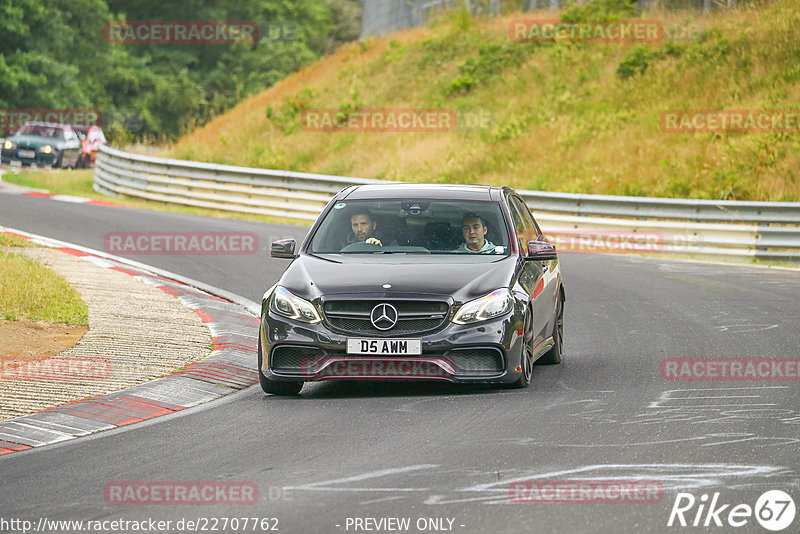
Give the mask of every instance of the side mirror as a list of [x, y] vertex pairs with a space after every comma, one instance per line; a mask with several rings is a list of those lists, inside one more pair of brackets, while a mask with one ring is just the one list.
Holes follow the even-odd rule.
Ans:
[[526, 260], [547, 261], [557, 259], [557, 255], [555, 245], [545, 241], [529, 241], [525, 258]]
[[295, 252], [296, 242], [294, 239], [283, 239], [272, 242], [271, 247], [270, 256], [275, 258], [294, 259], [296, 256]]

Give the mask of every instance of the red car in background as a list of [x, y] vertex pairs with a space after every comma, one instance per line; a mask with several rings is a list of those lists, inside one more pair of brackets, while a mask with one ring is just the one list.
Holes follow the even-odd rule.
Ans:
[[94, 165], [100, 144], [105, 144], [107, 141], [102, 130], [99, 126], [95, 125], [86, 126], [82, 125], [73, 125], [74, 130], [80, 139], [82, 149], [80, 158], [77, 167], [82, 168], [88, 168]]

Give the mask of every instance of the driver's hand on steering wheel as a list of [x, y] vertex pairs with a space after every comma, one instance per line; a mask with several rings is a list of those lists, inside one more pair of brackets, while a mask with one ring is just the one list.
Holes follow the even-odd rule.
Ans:
[[370, 244], [381, 246], [383, 246], [382, 245], [381, 241], [373, 237], [371, 237], [367, 239], [366, 238], [365, 243]]

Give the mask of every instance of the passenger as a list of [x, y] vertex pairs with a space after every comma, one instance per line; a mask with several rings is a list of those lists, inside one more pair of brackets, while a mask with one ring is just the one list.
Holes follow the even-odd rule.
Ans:
[[493, 253], [496, 246], [485, 238], [488, 231], [488, 227], [482, 217], [474, 213], [467, 213], [462, 218], [462, 235], [465, 242], [452, 252], [473, 253]]

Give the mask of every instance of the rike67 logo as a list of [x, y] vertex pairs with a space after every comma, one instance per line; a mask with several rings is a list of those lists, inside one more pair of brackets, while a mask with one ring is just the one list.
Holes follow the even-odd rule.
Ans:
[[715, 491], [709, 503], [709, 494], [704, 494], [698, 499], [690, 493], [678, 493], [672, 508], [668, 521], [667, 526], [696, 527], [727, 526], [736, 528], [752, 524], [753, 517], [764, 528], [770, 531], [782, 531], [793, 523], [796, 513], [795, 503], [790, 495], [780, 490], [771, 490], [762, 494], [757, 500], [754, 507], [743, 503], [734, 505], [720, 502], [720, 493]]

